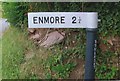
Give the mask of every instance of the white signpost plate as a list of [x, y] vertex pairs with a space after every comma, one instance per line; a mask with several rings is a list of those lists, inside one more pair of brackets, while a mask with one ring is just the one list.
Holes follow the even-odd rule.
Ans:
[[98, 13], [96, 12], [32, 12], [28, 13], [28, 27], [31, 28], [97, 28], [98, 18]]

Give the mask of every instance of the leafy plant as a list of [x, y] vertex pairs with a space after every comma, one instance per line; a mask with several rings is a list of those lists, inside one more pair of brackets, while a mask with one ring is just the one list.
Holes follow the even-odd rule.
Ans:
[[[10, 23], [15, 26], [23, 29], [27, 28], [27, 13], [30, 12], [47, 12], [51, 11], [58, 12], [78, 12], [82, 11], [89, 12], [98, 12], [99, 19], [101, 19], [101, 20], [98, 25], [98, 31], [99, 37], [116, 36], [120, 36], [120, 13], [120, 2], [108, 3], [85, 3], [61, 2], [62, 3], [54, 2], [31, 2], [33, 3], [27, 2], [13, 2], [15, 3], [9, 2], [4, 2], [2, 6], [3, 6], [4, 13], [3, 14], [5, 18], [7, 18]], [[48, 78], [53, 78], [52, 73], [53, 70], [57, 76], [55, 77], [59, 77], [66, 78], [63, 76], [68, 76], [70, 71], [73, 67], [74, 69], [74, 64], [70, 63], [69, 62], [65, 64], [63, 63], [65, 59], [70, 59], [76, 57], [85, 56], [85, 30], [83, 29], [63, 29], [67, 32], [76, 32], [78, 31], [81, 34], [76, 34], [75, 38], [69, 38], [69, 36], [66, 36], [65, 41], [59, 44], [57, 48], [57, 46], [50, 51], [53, 51], [53, 56], [52, 54], [44, 64], [46, 69], [47, 69], [47, 73]], [[96, 74], [97, 78], [104, 79], [109, 79], [113, 78], [116, 72], [116, 68], [112, 67], [107, 67], [109, 58], [114, 56], [114, 53], [111, 53], [109, 49], [107, 52], [103, 53], [102, 53], [100, 49], [97, 54], [97, 61]], [[13, 55], [14, 51], [12, 50], [10, 51], [13, 51], [8, 53], [6, 50], [6, 55], [7, 54], [9, 54], [8, 56], [4, 56], [4, 58], [11, 60], [11, 61], [13, 64], [21, 62], [22, 56], [18, 54], [22, 52], [19, 50], [16, 55]], [[4, 68], [5, 74], [7, 74], [10, 76], [4, 76], [11, 78], [11, 76], [9, 73], [13, 72], [13, 76], [17, 77], [19, 76], [15, 73], [19, 71], [16, 68], [14, 72], [13, 69], [14, 68], [19, 66], [10, 65], [10, 62], [9, 65], [14, 67], [9, 69], [11, 70], [9, 71], [6, 69], [9, 67], [5, 67], [5, 66], [3, 63], [4, 67], [6, 68]], [[16, 44], [11, 41], [9, 45], [14, 46], [12, 47], [17, 51], [20, 47], [22, 49], [22, 45], [24, 45], [20, 43], [21, 45], [18, 45], [19, 48], [16, 48], [15, 46]], [[76, 39], [76, 44], [74, 47], [70, 47], [70, 46], [72, 39]], [[16, 60], [16, 58], [9, 58], [13, 56], [17, 58], [17, 54], [21, 58]], [[7, 43], [7, 40], [3, 39], [4, 40], [3, 43]], [[108, 43], [107, 42], [105, 39], [104, 44]], [[63, 49], [66, 45], [67, 49]], [[15, 35], [16, 37], [16, 33], [14, 33]], [[16, 43], [19, 42], [18, 40]], [[4, 50], [5, 52], [5, 49], [3, 49]], [[69, 45], [69, 49], [68, 47]]]
[[70, 72], [76, 65], [76, 64], [71, 62], [63, 64], [65, 63], [62, 62], [66, 59], [62, 59], [64, 58], [63, 53], [62, 55], [60, 51], [57, 51], [57, 54], [53, 55], [50, 56], [44, 64], [44, 65], [47, 70], [46, 75], [48, 76], [45, 76], [49, 79], [60, 78], [67, 78], [68, 77]]
[[[21, 27], [23, 28], [24, 21], [28, 18], [27, 17], [26, 15], [28, 11], [28, 4], [24, 2], [18, 2], [20, 3], [16, 2], [12, 3], [14, 2], [4, 2], [2, 5], [4, 12], [3, 13], [3, 17], [7, 18], [8, 19], [8, 23], [9, 21], [12, 26]], [[27, 23], [28, 22], [24, 23], [27, 24]]]
[[96, 76], [100, 79], [114, 79], [115, 76], [117, 72], [117, 69], [114, 67], [107, 67], [107, 66], [103, 64], [104, 65], [99, 66], [96, 71]]
[[60, 64], [55, 65], [57, 66], [52, 66], [51, 71], [55, 72], [55, 75], [61, 78], [65, 78], [69, 77], [69, 75], [70, 71], [74, 68], [75, 64], [73, 63], [69, 63], [64, 65]]

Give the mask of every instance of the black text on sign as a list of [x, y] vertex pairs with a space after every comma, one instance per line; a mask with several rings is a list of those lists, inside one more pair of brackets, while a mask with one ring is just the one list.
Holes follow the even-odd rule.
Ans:
[[93, 12], [90, 13], [86, 12], [32, 12], [28, 13], [28, 24], [29, 28], [94, 28], [92, 27], [97, 28], [97, 24], [96, 24], [98, 20], [97, 19], [97, 13]]

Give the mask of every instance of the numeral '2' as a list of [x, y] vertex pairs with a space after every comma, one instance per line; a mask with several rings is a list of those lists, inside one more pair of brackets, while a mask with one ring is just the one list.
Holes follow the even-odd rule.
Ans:
[[73, 24], [76, 23], [76, 17], [74, 15], [72, 18], [72, 22]]

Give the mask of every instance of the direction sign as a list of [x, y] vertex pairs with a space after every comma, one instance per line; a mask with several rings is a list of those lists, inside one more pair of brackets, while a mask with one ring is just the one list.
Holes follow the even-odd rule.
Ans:
[[32, 12], [28, 13], [28, 27], [31, 28], [97, 28], [98, 19], [98, 15], [97, 12]]
[[85, 80], [92, 79], [94, 79], [94, 75], [95, 71], [94, 66], [95, 59], [94, 57], [96, 52], [95, 48], [96, 50], [96, 36], [98, 21], [98, 13], [96, 12], [32, 12], [28, 13], [28, 27], [31, 28], [86, 28], [87, 34], [87, 39], [86, 54], [85, 71]]

